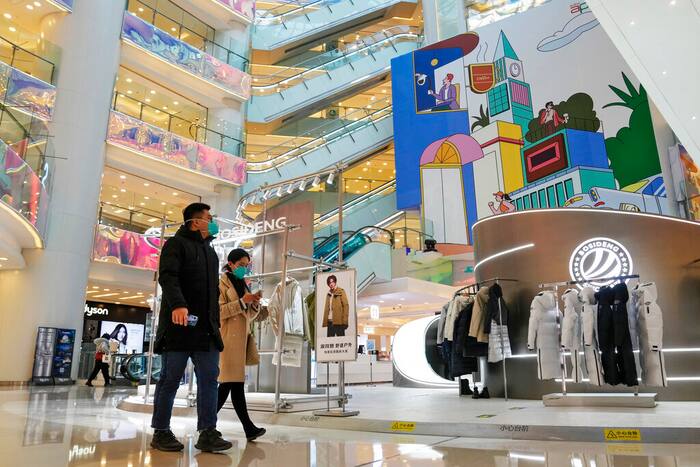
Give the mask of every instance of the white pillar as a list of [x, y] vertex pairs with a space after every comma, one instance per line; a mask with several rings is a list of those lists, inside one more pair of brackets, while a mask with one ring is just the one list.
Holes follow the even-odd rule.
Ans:
[[111, 97], [119, 61], [120, 34], [124, 1], [76, 1], [73, 13], [58, 21], [49, 39], [63, 49], [58, 69], [57, 96], [54, 121], [51, 126], [56, 155], [68, 158], [56, 161], [49, 210], [49, 223], [45, 250], [24, 251], [27, 267], [23, 270], [0, 273], [0, 356], [0, 381], [28, 381], [31, 377], [37, 326], [69, 328], [77, 330], [72, 377], [77, 375], [85, 296], [105, 151], [105, 138]]

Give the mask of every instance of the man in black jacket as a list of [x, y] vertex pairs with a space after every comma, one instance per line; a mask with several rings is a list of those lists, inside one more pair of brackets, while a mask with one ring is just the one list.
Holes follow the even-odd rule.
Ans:
[[151, 447], [164, 451], [180, 451], [185, 447], [176, 438], [170, 429], [170, 421], [174, 400], [189, 359], [193, 361], [197, 382], [197, 403], [199, 439], [195, 447], [203, 451], [214, 452], [232, 448], [232, 443], [223, 439], [216, 429], [217, 417], [217, 379], [219, 372], [219, 354], [223, 349], [220, 328], [218, 297], [218, 257], [210, 244], [218, 230], [210, 214], [210, 207], [202, 203], [193, 203], [183, 210], [184, 223], [173, 237], [164, 244], [160, 255], [159, 282], [162, 288], [162, 299], [154, 352], [161, 354], [162, 366], [159, 380], [155, 389], [152, 425], [154, 431]]

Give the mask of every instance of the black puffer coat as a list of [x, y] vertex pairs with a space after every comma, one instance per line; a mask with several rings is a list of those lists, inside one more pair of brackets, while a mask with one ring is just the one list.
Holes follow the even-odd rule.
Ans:
[[[489, 287], [489, 296], [486, 308], [486, 318], [484, 322], [484, 330], [486, 334], [490, 334], [492, 321], [494, 321], [498, 324], [508, 324], [509, 320], [509, 311], [503, 298], [503, 294], [501, 286], [497, 283], [496, 283]], [[501, 317], [503, 318], [503, 323], [499, 322]], [[500, 304], [500, 311], [499, 308], [499, 302]]]
[[474, 304], [474, 300], [470, 299], [459, 313], [454, 329], [454, 339], [452, 343], [452, 351], [451, 355], [452, 361], [450, 367], [451, 375], [453, 378], [472, 373], [478, 370], [477, 360], [472, 356], [465, 356], [464, 352], [466, 341], [469, 340], [476, 342], [475, 338], [468, 336], [469, 328], [471, 321]]
[[598, 335], [604, 379], [606, 383], [611, 385], [624, 384], [630, 386], [638, 385], [636, 365], [628, 322], [627, 305], [629, 294], [626, 284], [621, 283], [614, 286], [614, 288], [602, 287], [596, 295], [598, 303]]
[[[204, 239], [198, 231], [192, 231], [183, 225], [172, 238], [165, 242], [161, 254], [159, 272], [159, 282], [162, 288], [162, 300], [154, 352], [159, 353], [166, 351], [209, 351], [212, 344], [220, 351], [224, 349], [219, 329], [220, 325], [218, 297], [219, 269], [218, 257], [211, 244], [213, 237]], [[172, 310], [181, 307], [186, 307], [189, 314], [198, 316], [198, 321], [195, 327], [176, 325], [172, 322]]]

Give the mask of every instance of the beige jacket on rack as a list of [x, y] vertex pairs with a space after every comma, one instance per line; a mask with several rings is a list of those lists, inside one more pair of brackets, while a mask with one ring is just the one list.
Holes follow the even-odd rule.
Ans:
[[482, 287], [477, 294], [473, 308], [471, 321], [469, 331], [469, 336], [476, 338], [478, 342], [485, 343], [489, 342], [489, 335], [484, 331], [486, 318], [487, 318], [486, 307], [489, 297], [489, 287]]

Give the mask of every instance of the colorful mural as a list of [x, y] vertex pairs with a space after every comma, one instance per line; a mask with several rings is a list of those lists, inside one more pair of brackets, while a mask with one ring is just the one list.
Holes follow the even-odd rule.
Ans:
[[160, 238], [156, 236], [151, 236], [128, 231], [114, 227], [103, 225], [97, 225], [93, 250], [93, 260], [97, 261], [124, 265], [144, 269], [153, 270], [157, 269], [160, 242]]
[[245, 99], [250, 98], [251, 86], [251, 77], [246, 73], [203, 52], [188, 44], [173, 37], [153, 25], [142, 20], [127, 11], [124, 15], [122, 31], [122, 38], [127, 41], [194, 75], [218, 85], [232, 92]]
[[116, 111], [111, 111], [108, 129], [107, 141], [112, 144], [134, 150], [159, 160], [183, 167], [239, 185], [245, 184], [246, 176], [246, 164], [244, 159], [240, 158], [205, 145], [185, 138]]
[[11, 207], [35, 227], [42, 237], [45, 235], [49, 197], [40, 179], [29, 166], [15, 151], [12, 147], [0, 140], [0, 201]]
[[687, 151], [683, 145], [677, 144], [669, 149], [671, 166], [676, 202], [685, 207], [687, 217], [700, 222], [700, 166]]
[[482, 218], [518, 210], [581, 206], [670, 214], [647, 97], [642, 86], [633, 84], [631, 72], [584, 2], [573, 5], [562, 0], [553, 0], [547, 4], [480, 29], [423, 48], [392, 60], [392, 76], [398, 209], [421, 209], [423, 218], [434, 225], [434, 236], [439, 243], [471, 244], [471, 226]]
[[44, 82], [4, 63], [0, 61], [0, 100], [4, 105], [14, 108], [43, 120], [52, 120], [56, 96], [56, 88], [50, 84]]
[[238, 13], [252, 21], [255, 17], [255, 0], [212, 0], [225, 6], [235, 12]]

